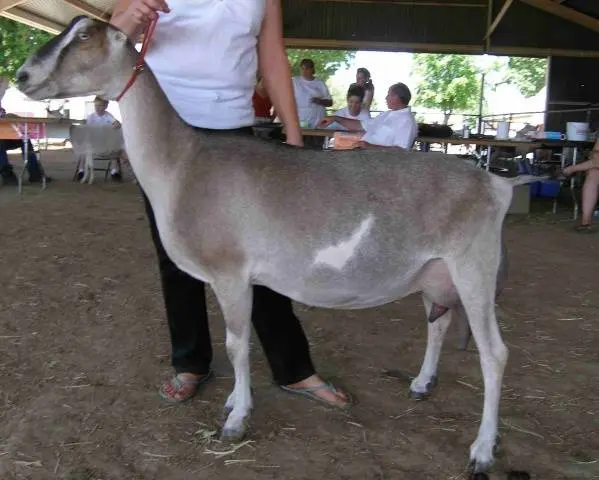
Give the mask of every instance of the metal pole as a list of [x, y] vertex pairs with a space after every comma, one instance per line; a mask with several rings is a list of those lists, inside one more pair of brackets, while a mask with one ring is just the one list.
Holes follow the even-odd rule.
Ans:
[[485, 78], [486, 75], [484, 71], [482, 74], [481, 83], [480, 94], [479, 103], [478, 126], [478, 134], [482, 134], [482, 126], [483, 122], [482, 118], [483, 112], [484, 94]]

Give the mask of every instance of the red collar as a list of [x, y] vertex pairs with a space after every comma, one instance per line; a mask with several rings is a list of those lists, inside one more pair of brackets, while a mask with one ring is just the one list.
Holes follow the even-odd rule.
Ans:
[[116, 101], [120, 101], [120, 100], [135, 82], [139, 74], [144, 71], [145, 61], [145, 56], [152, 36], [157, 22], [157, 17], [149, 22], [145, 32], [141, 50], [136, 63], [134, 67], [134, 71], [128, 82], [121, 93], [117, 96]]

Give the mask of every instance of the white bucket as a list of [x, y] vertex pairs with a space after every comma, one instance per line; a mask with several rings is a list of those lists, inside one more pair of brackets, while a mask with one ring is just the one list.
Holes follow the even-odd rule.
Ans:
[[567, 139], [573, 141], [587, 141], [589, 133], [589, 123], [583, 122], [567, 122]]
[[510, 125], [509, 122], [507, 122], [501, 121], [503, 122], [498, 122], [497, 126], [496, 139], [508, 139], [509, 137], [509, 129]]

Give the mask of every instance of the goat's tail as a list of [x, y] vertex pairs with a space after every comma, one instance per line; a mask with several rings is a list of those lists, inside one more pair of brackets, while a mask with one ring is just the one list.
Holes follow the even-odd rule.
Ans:
[[539, 181], [543, 181], [552, 178], [550, 175], [541, 176], [527, 175], [520, 175], [520, 176], [508, 178], [503, 177], [514, 187], [520, 185], [532, 183]]

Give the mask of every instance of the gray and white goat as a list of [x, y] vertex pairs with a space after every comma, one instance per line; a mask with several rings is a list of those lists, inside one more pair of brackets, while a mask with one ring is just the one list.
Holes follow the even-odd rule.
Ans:
[[[436, 321], [428, 323], [428, 342], [422, 369], [409, 388], [416, 393], [426, 393], [433, 383], [445, 332], [455, 311], [463, 308], [479, 352], [484, 382], [484, 403], [480, 428], [469, 452], [474, 472], [484, 472], [492, 462], [497, 433], [499, 399], [508, 352], [502, 340], [495, 313], [496, 280], [500, 264], [503, 221], [511, 201], [513, 186], [531, 179], [503, 179], [444, 154], [372, 149], [332, 152], [295, 148], [240, 134], [195, 129], [184, 123], [175, 112], [148, 68], [120, 101], [125, 143], [135, 173], [154, 210], [159, 233], [167, 253], [181, 270], [212, 285], [226, 321], [226, 348], [235, 372], [234, 388], [226, 402], [227, 417], [222, 430], [222, 437], [236, 440], [244, 435], [252, 404], [250, 385], [249, 344], [253, 284], [264, 285], [304, 304], [331, 308], [354, 309], [378, 306], [420, 291], [429, 317], [435, 305], [446, 309]], [[45, 45], [22, 66], [17, 75], [20, 90], [35, 100], [93, 95], [116, 99], [130, 79], [138, 54], [125, 34], [105, 23], [79, 16], [58, 36]]]

